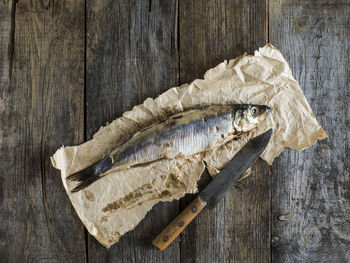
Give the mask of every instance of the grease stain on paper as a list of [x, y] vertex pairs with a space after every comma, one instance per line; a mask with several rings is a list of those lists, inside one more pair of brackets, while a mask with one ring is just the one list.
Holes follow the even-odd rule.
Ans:
[[116, 210], [120, 208], [126, 208], [133, 204], [138, 202], [143, 196], [148, 194], [152, 194], [153, 192], [152, 188], [153, 188], [152, 184], [147, 183], [137, 188], [133, 191], [121, 198], [111, 203], [110, 203], [101, 210], [104, 212], [110, 212]]
[[90, 201], [95, 201], [95, 199], [94, 195], [91, 191], [87, 190], [85, 190], [84, 193], [86, 199]]
[[173, 189], [171, 188], [180, 189], [178, 188], [186, 189], [186, 184], [179, 179], [175, 174], [170, 174], [167, 179], [166, 183], [165, 183], [167, 188]]
[[[137, 188], [133, 191], [119, 199], [115, 201], [108, 204], [102, 210], [102, 212], [114, 212], [121, 208], [127, 209], [131, 209], [137, 206], [140, 206], [147, 202], [161, 198], [170, 197], [173, 193], [167, 189], [186, 189], [186, 184], [179, 179], [176, 175], [172, 173], [167, 176], [162, 174], [161, 178], [165, 183], [166, 189], [160, 192], [153, 187], [155, 180], [150, 183], [145, 184]], [[108, 218], [104, 217], [104, 221]]]

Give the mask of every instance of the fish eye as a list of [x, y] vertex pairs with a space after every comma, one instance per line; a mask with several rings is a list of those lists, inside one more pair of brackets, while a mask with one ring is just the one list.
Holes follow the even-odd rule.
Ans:
[[256, 117], [257, 116], [259, 111], [257, 107], [253, 106], [250, 111], [251, 115], [254, 117]]

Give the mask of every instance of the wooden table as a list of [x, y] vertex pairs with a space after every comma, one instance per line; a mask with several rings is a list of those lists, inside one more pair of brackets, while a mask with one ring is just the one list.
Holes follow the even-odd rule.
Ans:
[[[77, 0], [0, 0], [0, 262], [338, 262], [350, 262], [350, 21], [350, 0], [329, 1], [265, 0], [258, 1], [210, 0], [155, 0], [151, 1]], [[174, 244], [162, 253], [151, 246], [152, 239], [192, 200], [193, 195], [170, 203], [159, 203], [134, 230], [122, 237], [119, 243], [107, 250], [88, 234], [76, 214], [64, 190], [58, 171], [51, 166], [49, 157], [62, 145], [76, 145], [90, 139], [98, 129], [149, 97], [155, 97], [170, 88], [203, 76], [205, 71], [226, 59], [234, 58], [246, 51], [250, 53], [270, 41], [285, 55], [317, 118], [330, 137], [301, 152], [289, 149], [283, 152], [271, 167], [262, 161], [254, 165], [252, 175], [233, 189], [214, 211], [204, 210]]]

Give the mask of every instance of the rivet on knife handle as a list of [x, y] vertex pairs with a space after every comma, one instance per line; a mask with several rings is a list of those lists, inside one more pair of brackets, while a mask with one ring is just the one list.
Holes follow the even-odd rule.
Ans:
[[186, 227], [202, 210], [206, 206], [206, 202], [199, 197], [198, 197], [193, 201], [183, 210], [175, 220], [174, 220], [153, 240], [152, 244], [156, 247], [161, 251], [164, 251], [179, 235]]

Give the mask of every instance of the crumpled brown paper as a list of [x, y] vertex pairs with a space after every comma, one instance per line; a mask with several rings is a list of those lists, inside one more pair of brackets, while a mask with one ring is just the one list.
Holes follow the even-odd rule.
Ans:
[[[317, 121], [303, 93], [281, 53], [269, 44], [257, 51], [254, 56], [246, 55], [222, 63], [206, 72], [204, 79], [198, 79], [189, 84], [170, 89], [155, 99], [148, 98], [142, 105], [135, 106], [132, 111], [127, 112], [107, 126], [101, 128], [90, 141], [78, 146], [62, 147], [51, 158], [53, 166], [61, 170], [62, 182], [78, 215], [90, 233], [104, 246], [109, 247], [120, 239], [122, 235], [131, 230], [141, 221], [154, 204], [160, 201], [169, 201], [183, 197], [187, 193], [196, 193], [197, 183], [204, 169], [203, 159], [206, 163], [209, 171], [213, 176], [229, 161], [246, 142], [272, 127], [274, 131], [272, 138], [262, 157], [269, 164], [287, 147], [301, 150], [313, 144], [319, 139], [327, 138], [326, 134]], [[137, 167], [111, 174], [97, 181], [85, 189], [76, 193], [69, 192], [76, 184], [65, 180], [66, 176], [82, 169], [101, 159], [139, 130], [159, 120], [192, 107], [215, 104], [229, 104], [231, 103], [243, 103], [266, 104], [272, 107], [272, 112], [266, 121], [253, 131], [242, 136], [238, 140], [230, 142], [219, 148], [187, 159], [163, 160], [141, 167]]]

